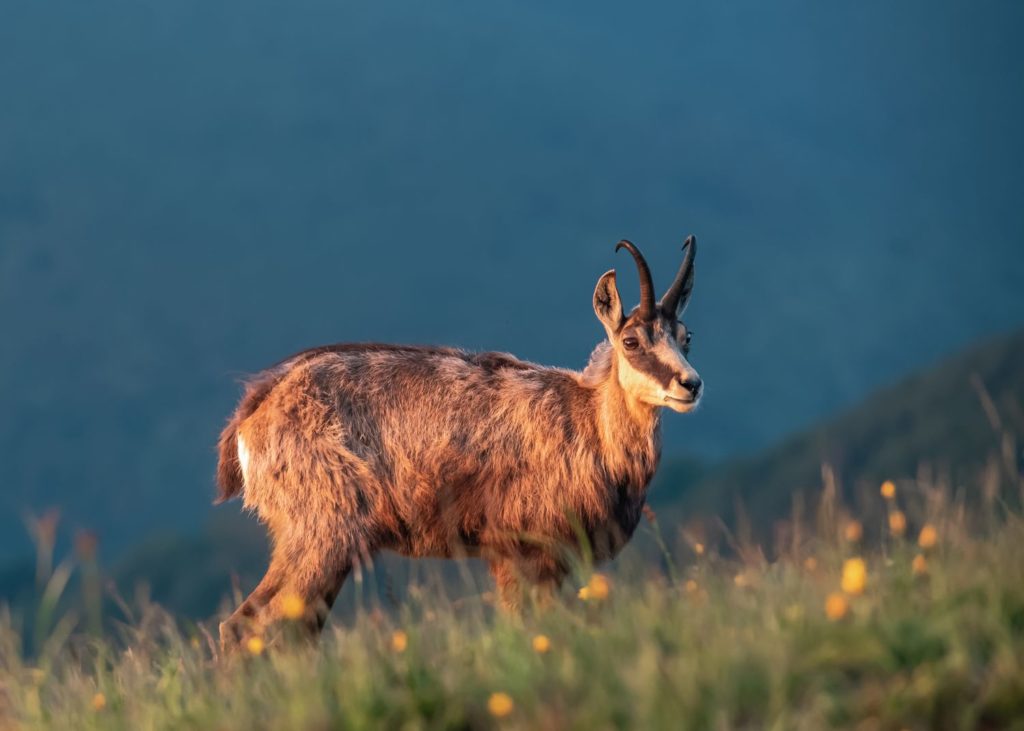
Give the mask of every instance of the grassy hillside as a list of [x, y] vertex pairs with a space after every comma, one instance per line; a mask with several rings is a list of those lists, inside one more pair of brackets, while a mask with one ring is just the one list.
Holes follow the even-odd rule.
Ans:
[[58, 622], [38, 657], [25, 659], [19, 630], [6, 615], [0, 616], [0, 728], [48, 729], [277, 728], [561, 729], [566, 728], [719, 729], [1021, 729], [1024, 716], [1024, 524], [1018, 515], [1000, 515], [993, 502], [966, 515], [946, 492], [924, 485], [900, 490], [889, 502], [877, 496], [861, 518], [865, 523], [899, 511], [909, 521], [868, 552], [833, 518], [846, 510], [826, 496], [815, 533], [805, 533], [780, 560], [729, 561], [709, 551], [666, 573], [640, 566], [615, 579], [591, 573], [582, 567], [575, 587], [551, 607], [514, 618], [495, 613], [486, 594], [453, 601], [436, 589], [417, 589], [393, 612], [367, 600], [352, 621], [334, 624], [317, 650], [292, 642], [290, 625], [248, 642], [238, 657], [223, 659], [203, 625], [185, 629], [154, 606], [143, 607], [117, 636], [99, 639], [73, 634], [74, 624]]
[[972, 484], [994, 459], [996, 469], [1020, 472], [1022, 465], [1020, 447], [1014, 435], [1024, 434], [1024, 330], [983, 343], [869, 397], [862, 404], [828, 422], [794, 436], [757, 456], [733, 461], [707, 473], [690, 489], [679, 492], [671, 508], [686, 513], [732, 517], [739, 503], [764, 526], [788, 513], [794, 490], [816, 490], [822, 483], [822, 466], [829, 465], [848, 495], [861, 483], [876, 485], [882, 481], [914, 478], [921, 469], [956, 486]]

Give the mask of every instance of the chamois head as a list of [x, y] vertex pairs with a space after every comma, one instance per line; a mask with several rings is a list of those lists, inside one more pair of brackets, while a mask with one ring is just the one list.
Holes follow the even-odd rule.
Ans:
[[634, 258], [640, 277], [640, 303], [629, 315], [625, 315], [616, 284], [616, 272], [612, 270], [604, 274], [598, 281], [593, 300], [595, 312], [605, 328], [617, 366], [616, 371], [619, 384], [629, 396], [638, 401], [656, 407], [666, 406], [681, 413], [695, 409], [702, 394], [702, 380], [687, 360], [692, 334], [680, 319], [692, 292], [694, 279], [695, 237], [691, 235], [685, 240], [683, 261], [674, 281], [660, 301], [656, 302], [651, 274], [643, 255], [630, 241], [622, 240], [615, 249], [625, 248]]

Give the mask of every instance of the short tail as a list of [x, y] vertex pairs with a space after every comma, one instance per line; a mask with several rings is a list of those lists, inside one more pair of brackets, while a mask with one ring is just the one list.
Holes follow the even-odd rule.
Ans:
[[219, 492], [214, 504], [220, 504], [240, 495], [244, 488], [244, 480], [238, 454], [238, 429], [245, 420], [255, 412], [284, 375], [283, 371], [269, 371], [262, 374], [246, 383], [245, 392], [238, 406], [221, 433], [218, 445], [219, 456], [216, 479]]
[[240, 495], [244, 486], [244, 482], [237, 450], [237, 429], [240, 421], [235, 413], [221, 433], [218, 446], [219, 452], [216, 480], [218, 488], [218, 494], [214, 504], [220, 504]]

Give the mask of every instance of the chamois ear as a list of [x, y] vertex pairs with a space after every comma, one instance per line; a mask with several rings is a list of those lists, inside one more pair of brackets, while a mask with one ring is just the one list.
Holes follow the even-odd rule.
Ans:
[[593, 300], [594, 311], [610, 335], [618, 332], [624, 322], [623, 309], [616, 284], [616, 274], [614, 270], [610, 270], [600, 278], [595, 289]]

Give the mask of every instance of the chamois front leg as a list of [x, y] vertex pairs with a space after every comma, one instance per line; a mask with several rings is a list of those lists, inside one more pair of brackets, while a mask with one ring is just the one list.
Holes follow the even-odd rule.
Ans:
[[534, 605], [543, 608], [549, 605], [557, 594], [566, 575], [566, 569], [555, 559], [544, 554], [535, 556], [497, 559], [491, 561], [489, 565], [491, 573], [495, 580], [500, 608], [508, 612], [515, 613], [521, 612], [528, 596]]

